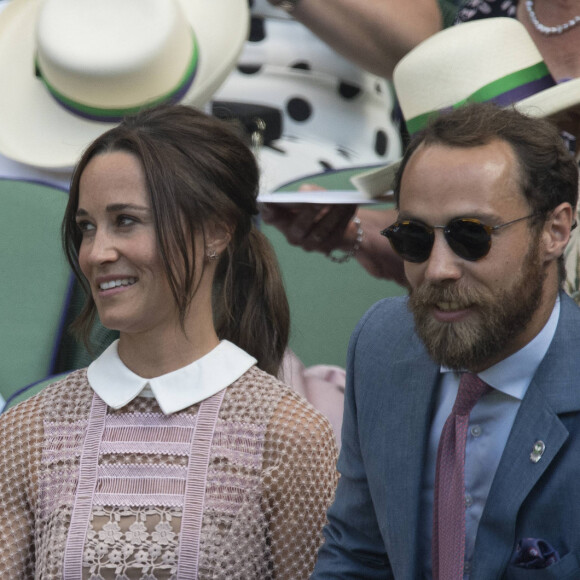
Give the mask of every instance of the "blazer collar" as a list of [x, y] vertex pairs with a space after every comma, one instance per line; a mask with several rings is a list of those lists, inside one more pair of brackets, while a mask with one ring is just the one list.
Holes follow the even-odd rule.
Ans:
[[580, 374], [580, 359], [577, 355], [580, 351], [580, 310], [573, 300], [563, 293], [560, 293], [560, 316], [554, 338], [532, 381], [530, 388], [534, 386], [542, 391], [547, 403], [556, 414], [580, 410], [580, 390], [578, 386], [578, 378]]
[[141, 377], [127, 368], [118, 355], [118, 340], [110, 345], [88, 368], [87, 373], [89, 384], [104, 402], [114, 409], [120, 409], [140, 395], [155, 398], [164, 414], [170, 414], [182, 410], [207, 398], [220, 391], [242, 376], [245, 372], [257, 362], [255, 358], [233, 344], [224, 340], [208, 354], [184, 367], [161, 376], [149, 379]]
[[[570, 434], [559, 414], [580, 411], [580, 390], [577, 385], [580, 374], [580, 362], [576, 354], [580, 349], [580, 310], [569, 296], [560, 293], [561, 307], [557, 330], [548, 351], [535, 374], [523, 400], [515, 420], [497, 470], [502, 475], [494, 478], [480, 523], [476, 539], [474, 566], [471, 578], [477, 580], [500, 576], [510, 558], [514, 542], [514, 523], [524, 501], [557, 456]], [[536, 441], [543, 441], [545, 450], [538, 462], [531, 461], [530, 454]]]
[[378, 460], [384, 465], [383, 480], [388, 491], [385, 495], [385, 511], [383, 515], [383, 532], [394, 556], [391, 565], [396, 576], [407, 579], [418, 577], [420, 559], [417, 549], [417, 539], [422, 478], [429, 429], [440, 368], [427, 354], [419, 338], [413, 334], [410, 343], [405, 341], [406, 350], [396, 348], [395, 361], [388, 370], [383, 382], [394, 387], [388, 391], [394, 395], [389, 400], [389, 407], [397, 409], [397, 419], [392, 422], [385, 422], [383, 440], [377, 443]]

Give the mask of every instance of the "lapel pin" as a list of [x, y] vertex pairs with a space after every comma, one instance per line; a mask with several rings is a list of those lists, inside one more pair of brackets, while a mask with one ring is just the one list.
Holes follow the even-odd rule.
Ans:
[[539, 440], [534, 443], [530, 456], [530, 460], [534, 463], [538, 462], [542, 456], [545, 450], [545, 445], [543, 441]]

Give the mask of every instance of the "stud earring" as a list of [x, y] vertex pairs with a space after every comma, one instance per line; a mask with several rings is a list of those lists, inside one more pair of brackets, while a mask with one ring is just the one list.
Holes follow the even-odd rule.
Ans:
[[215, 261], [217, 260], [219, 256], [215, 249], [211, 248], [209, 248], [206, 253], [207, 259], [210, 261]]

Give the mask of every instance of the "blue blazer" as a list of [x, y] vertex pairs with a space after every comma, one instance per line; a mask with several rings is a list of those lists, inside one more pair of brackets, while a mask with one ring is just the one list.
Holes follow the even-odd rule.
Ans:
[[[412, 315], [407, 310], [405, 298], [384, 299], [372, 307], [359, 322], [349, 345], [345, 407], [342, 432], [342, 446], [338, 467], [341, 474], [335, 500], [328, 513], [329, 522], [324, 531], [325, 538], [312, 579], [379, 579], [416, 580], [422, 577], [418, 542], [420, 490], [439, 368], [429, 357], [415, 332]], [[523, 399], [493, 481], [476, 537], [470, 580], [511, 579], [580, 579], [580, 310], [570, 298], [561, 293], [561, 311], [555, 336]], [[527, 536], [547, 540], [558, 552], [562, 560], [543, 570], [526, 570], [509, 564], [519, 540]], [[529, 459], [532, 448], [537, 440], [545, 442], [545, 452], [536, 464]]]

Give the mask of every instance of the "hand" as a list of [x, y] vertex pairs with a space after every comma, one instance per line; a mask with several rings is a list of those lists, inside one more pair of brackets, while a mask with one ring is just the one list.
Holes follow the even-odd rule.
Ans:
[[357, 209], [356, 205], [337, 204], [333, 205], [311, 204], [263, 204], [261, 213], [264, 221], [280, 230], [291, 245], [298, 246], [307, 251], [316, 251], [327, 254], [334, 249], [347, 249], [352, 246], [353, 241], [345, 239], [345, 231]]
[[[397, 216], [397, 210], [357, 209], [357, 205], [283, 204], [263, 204], [262, 209], [262, 216], [265, 222], [274, 226], [282, 232], [290, 244], [301, 247], [307, 251], [316, 251], [326, 254], [336, 249], [347, 251], [352, 248], [356, 237], [356, 227], [352, 220], [354, 213], [359, 217], [364, 234], [362, 244], [355, 256], [358, 262], [374, 277], [391, 280], [403, 286], [407, 286], [402, 259], [394, 251], [386, 239], [380, 235], [380, 231], [395, 221]], [[321, 189], [314, 186], [310, 189]]]
[[397, 219], [398, 213], [395, 209], [361, 209], [357, 212], [357, 216], [361, 221], [361, 226], [364, 232], [363, 242], [356, 256], [359, 263], [373, 276], [380, 279], [392, 280], [402, 286], [409, 287], [405, 276], [403, 260], [392, 248], [387, 239], [380, 234], [382, 230], [393, 223]]

